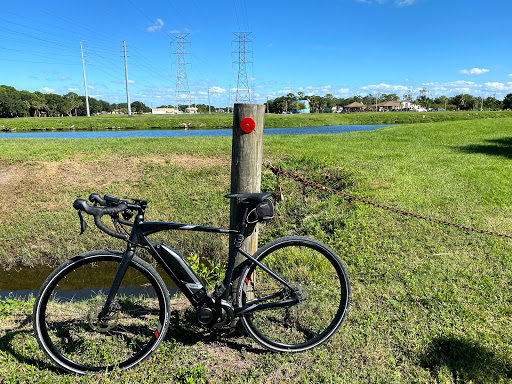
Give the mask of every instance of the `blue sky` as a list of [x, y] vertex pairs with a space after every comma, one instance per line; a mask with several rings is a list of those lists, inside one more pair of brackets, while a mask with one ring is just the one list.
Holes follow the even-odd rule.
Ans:
[[238, 68], [234, 32], [251, 31], [247, 71], [256, 102], [261, 103], [289, 92], [322, 95], [330, 93], [337, 97], [380, 93], [417, 94], [421, 88], [429, 88], [431, 96], [471, 93], [475, 96], [495, 96], [499, 99], [512, 92], [512, 35], [511, 30], [512, 0], [389, 0], [271, 1], [223, 0], [219, 1], [187, 0], [101, 0], [48, 0], [43, 3], [29, 0], [3, 0], [0, 16], [0, 83], [24, 90], [63, 94], [71, 91], [83, 95], [84, 89], [80, 49], [81, 39], [86, 47], [86, 72], [89, 96], [112, 102], [126, 102], [122, 40], [127, 42], [130, 101], [140, 100], [152, 107], [175, 103], [177, 60], [172, 33], [188, 33], [187, 75], [192, 102], [207, 103], [208, 88], [212, 105], [221, 106], [234, 102]]

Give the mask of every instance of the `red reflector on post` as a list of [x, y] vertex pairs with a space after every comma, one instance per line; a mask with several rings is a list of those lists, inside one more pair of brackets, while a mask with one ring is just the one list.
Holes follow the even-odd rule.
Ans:
[[255, 120], [249, 117], [246, 117], [241, 121], [240, 126], [243, 132], [247, 133], [251, 133], [255, 128]]

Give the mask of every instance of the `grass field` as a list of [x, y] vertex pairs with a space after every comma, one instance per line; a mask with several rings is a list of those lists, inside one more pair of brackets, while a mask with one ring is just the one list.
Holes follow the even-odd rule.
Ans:
[[[412, 382], [455, 383], [512, 382], [512, 270], [512, 241], [429, 223], [314, 191], [293, 181], [283, 181], [285, 201], [278, 206], [278, 217], [261, 229], [261, 242], [287, 234], [308, 235], [325, 242], [337, 251], [347, 268], [352, 285], [352, 303], [346, 321], [328, 345], [297, 355], [268, 353], [243, 336], [208, 343], [191, 324], [174, 322], [168, 338], [150, 360], [133, 370], [108, 376], [72, 377], [56, 370], [40, 351], [31, 330], [31, 301], [15, 300], [0, 302], [0, 382], [112, 382], [128, 383], [165, 382], [281, 382], [408, 383]], [[25, 265], [56, 264], [77, 253], [96, 248], [122, 248], [122, 242], [105, 237], [90, 225], [85, 235], [78, 236], [78, 218], [71, 206], [73, 199], [95, 192], [150, 198], [149, 219], [228, 226], [228, 202], [221, 196], [229, 191], [230, 138], [147, 138], [143, 139], [36, 140], [32, 139], [0, 140], [0, 191], [4, 200], [0, 207], [0, 261], [4, 267], [15, 268]], [[512, 118], [486, 119], [393, 126], [374, 131], [312, 136], [270, 136], [264, 138], [264, 158], [318, 182], [401, 209], [470, 226], [512, 234]], [[227, 238], [183, 233], [163, 240], [188, 255], [196, 254], [222, 263]], [[173, 300], [173, 317], [183, 320], [193, 317], [179, 298]], [[267, 171], [263, 175], [263, 188], [273, 190], [274, 176]]]
[[[0, 130], [14, 130], [18, 131], [31, 130], [110, 129], [114, 128], [133, 129], [191, 129], [207, 129], [232, 128], [232, 114], [222, 113], [209, 115], [205, 114], [201, 115], [108, 115], [85, 117], [39, 118], [30, 118], [0, 119]], [[449, 121], [512, 117], [512, 112], [508, 111], [491, 112], [461, 111], [459, 112], [430, 112], [426, 113], [408, 112], [389, 112], [375, 113], [371, 112], [339, 114], [314, 114], [286, 115], [266, 114], [265, 119], [265, 128], [278, 128], [316, 126], [341, 125], [422, 123], [430, 122]]]

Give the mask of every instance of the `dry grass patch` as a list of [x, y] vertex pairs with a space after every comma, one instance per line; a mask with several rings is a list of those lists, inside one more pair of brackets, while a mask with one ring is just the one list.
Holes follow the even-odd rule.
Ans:
[[167, 156], [157, 154], [141, 157], [124, 157], [114, 154], [100, 160], [85, 160], [85, 154], [75, 155], [72, 160], [65, 160], [56, 162], [38, 161], [23, 163], [16, 163], [0, 162], [0, 167], [3, 171], [0, 175], [0, 191], [3, 196], [9, 196], [10, 204], [0, 204], [0, 217], [7, 219], [21, 212], [34, 212], [42, 209], [49, 212], [56, 212], [62, 209], [62, 203], [58, 197], [63, 190], [76, 187], [80, 190], [91, 191], [99, 186], [109, 185], [113, 182], [120, 183], [135, 180], [141, 176], [145, 166], [150, 164], [161, 165], [176, 165], [188, 169], [229, 165], [229, 158], [192, 156], [188, 154], [174, 154]]

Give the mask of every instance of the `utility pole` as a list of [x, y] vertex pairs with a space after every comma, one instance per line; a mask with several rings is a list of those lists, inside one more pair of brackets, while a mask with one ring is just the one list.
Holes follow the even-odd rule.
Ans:
[[238, 43], [238, 50], [232, 53], [238, 53], [238, 61], [234, 62], [239, 64], [238, 73], [236, 96], [235, 103], [246, 103], [251, 104], [251, 88], [250, 90], [247, 74], [247, 64], [252, 63], [246, 60], [246, 55], [251, 52], [246, 50], [246, 43], [252, 42], [247, 38], [252, 32], [237, 32], [233, 34], [238, 38], [232, 42], [234, 43]]
[[210, 97], [209, 86], [208, 89], [208, 108], [209, 114], [211, 114], [211, 110]]
[[126, 46], [126, 41], [123, 41], [124, 54], [125, 72], [126, 92], [127, 101], [128, 115], [131, 115], [131, 107], [129, 93], [129, 87], [128, 74], [127, 65]]
[[90, 117], [90, 113], [88, 97], [86, 81], [85, 66], [84, 62], [83, 45], [83, 41], [80, 41], [81, 53], [82, 62], [83, 72], [84, 84], [85, 94], [86, 104], [87, 116]]
[[179, 113], [180, 99], [185, 99], [186, 105], [191, 106], [191, 100], [187, 75], [186, 68], [187, 63], [185, 59], [185, 55], [190, 53], [185, 50], [185, 44], [189, 44], [191, 43], [185, 39], [190, 33], [173, 33], [175, 38], [176, 48], [176, 52], [173, 53], [177, 55], [177, 64], [176, 87], [175, 97], [176, 103], [176, 108]]
[[230, 83], [229, 87], [229, 91], [228, 106], [228, 113], [230, 113], [230, 108], [232, 101], [232, 96], [231, 94], [232, 86]]

